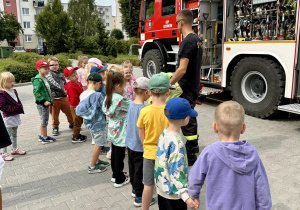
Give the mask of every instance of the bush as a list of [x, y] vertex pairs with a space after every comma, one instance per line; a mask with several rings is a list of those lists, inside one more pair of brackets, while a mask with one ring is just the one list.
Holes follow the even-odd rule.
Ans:
[[41, 59], [45, 59], [40, 55], [35, 53], [14, 53], [10, 55], [10, 58], [13, 60], [30, 64], [33, 64], [35, 67], [36, 62]]
[[82, 49], [81, 49], [83, 53], [88, 54], [94, 54], [98, 53], [98, 45], [95, 39], [95, 37], [91, 36], [90, 37], [86, 37], [84, 40], [84, 46], [83, 44], [84, 48]]
[[119, 29], [113, 29], [110, 34], [110, 37], [115, 38], [118, 40], [124, 39], [124, 36], [121, 30]]
[[130, 45], [133, 44], [138, 44], [138, 39], [136, 38], [131, 38], [128, 40], [118, 40], [118, 52], [119, 54], [123, 54], [128, 55], [129, 53]]
[[21, 62], [17, 62], [15, 61], [9, 65], [5, 67], [4, 66], [4, 71], [7, 71], [12, 73], [15, 77], [15, 82], [17, 83], [30, 82], [32, 77], [34, 77], [38, 72], [34, 67], [33, 69], [32, 64], [25, 64]]
[[117, 39], [113, 38], [112, 39], [111, 37], [107, 39], [107, 42], [106, 51], [108, 54], [109, 55], [114, 56], [112, 57], [117, 57], [118, 50], [117, 47]]
[[128, 41], [124, 40], [118, 40], [117, 46], [118, 50], [118, 53], [121, 54], [128, 54], [129, 50], [129, 48]]

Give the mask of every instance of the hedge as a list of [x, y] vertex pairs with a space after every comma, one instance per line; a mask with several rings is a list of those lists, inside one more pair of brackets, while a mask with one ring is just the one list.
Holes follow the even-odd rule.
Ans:
[[4, 66], [4, 71], [7, 71], [12, 73], [15, 77], [15, 82], [18, 83], [28, 82], [32, 80], [30, 79], [35, 76], [38, 72], [38, 71], [29, 64], [27, 64], [20, 62], [15, 61], [9, 65], [5, 67]]
[[[16, 78], [16, 83], [30, 82], [32, 77], [34, 77], [38, 72], [35, 67], [36, 62], [41, 59], [47, 60], [52, 55], [42, 56], [35, 53], [13, 53], [10, 58], [4, 59], [0, 59], [0, 72], [7, 71], [13, 73]], [[138, 66], [140, 62], [137, 55], [133, 55], [133, 56], [118, 54], [119, 55], [115, 58], [111, 56], [95, 55], [86, 55], [89, 58], [95, 57], [101, 60], [111, 64], [122, 64], [126, 60], [130, 60], [134, 66]], [[71, 66], [73, 62], [68, 59], [77, 59], [79, 55], [85, 55], [80, 51], [74, 53], [60, 53], [53, 56], [57, 57], [59, 60], [60, 66], [59, 70], [63, 71], [66, 66]]]

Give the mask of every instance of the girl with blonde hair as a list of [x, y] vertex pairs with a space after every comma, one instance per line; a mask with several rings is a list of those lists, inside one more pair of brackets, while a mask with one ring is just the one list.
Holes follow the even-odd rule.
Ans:
[[78, 67], [79, 69], [77, 70], [78, 78], [78, 83], [79, 81], [82, 85], [84, 90], [88, 89], [87, 88], [87, 79], [85, 75], [85, 68], [88, 62], [88, 57], [86, 56], [78, 56]]
[[[23, 106], [18, 96], [17, 92], [14, 88], [15, 78], [13, 74], [9, 72], [3, 72], [0, 76], [0, 109], [3, 115], [3, 120], [9, 135], [12, 142], [12, 148], [11, 155], [25, 155], [27, 152], [20, 150], [17, 146], [17, 131], [18, 127], [21, 123], [20, 114], [24, 114]], [[2, 157], [4, 161], [10, 161], [14, 159], [7, 152], [7, 147], [1, 148]]]

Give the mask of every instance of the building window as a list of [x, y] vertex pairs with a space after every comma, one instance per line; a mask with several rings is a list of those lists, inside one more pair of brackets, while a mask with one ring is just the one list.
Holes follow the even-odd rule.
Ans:
[[100, 11], [103, 11], [103, 8], [100, 8]]
[[28, 0], [23, 0], [23, 2], [28, 2]]
[[11, 2], [10, 1], [6, 1], [6, 6], [11, 6]]
[[109, 23], [106, 23], [106, 26], [109, 26]]
[[25, 28], [30, 28], [30, 22], [23, 22], [24, 29]]
[[25, 15], [29, 15], [29, 8], [22, 8], [22, 14]]
[[107, 21], [109, 18], [109, 16], [106, 16]]
[[25, 41], [28, 42], [32, 42], [32, 35], [25, 35]]
[[108, 12], [108, 8], [106, 8], [105, 11]]

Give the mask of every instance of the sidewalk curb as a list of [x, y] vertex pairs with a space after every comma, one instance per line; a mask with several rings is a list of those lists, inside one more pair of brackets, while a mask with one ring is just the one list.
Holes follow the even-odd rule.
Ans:
[[27, 86], [32, 84], [32, 82], [27, 82], [25, 83], [20, 83], [13, 85], [16, 87]]

